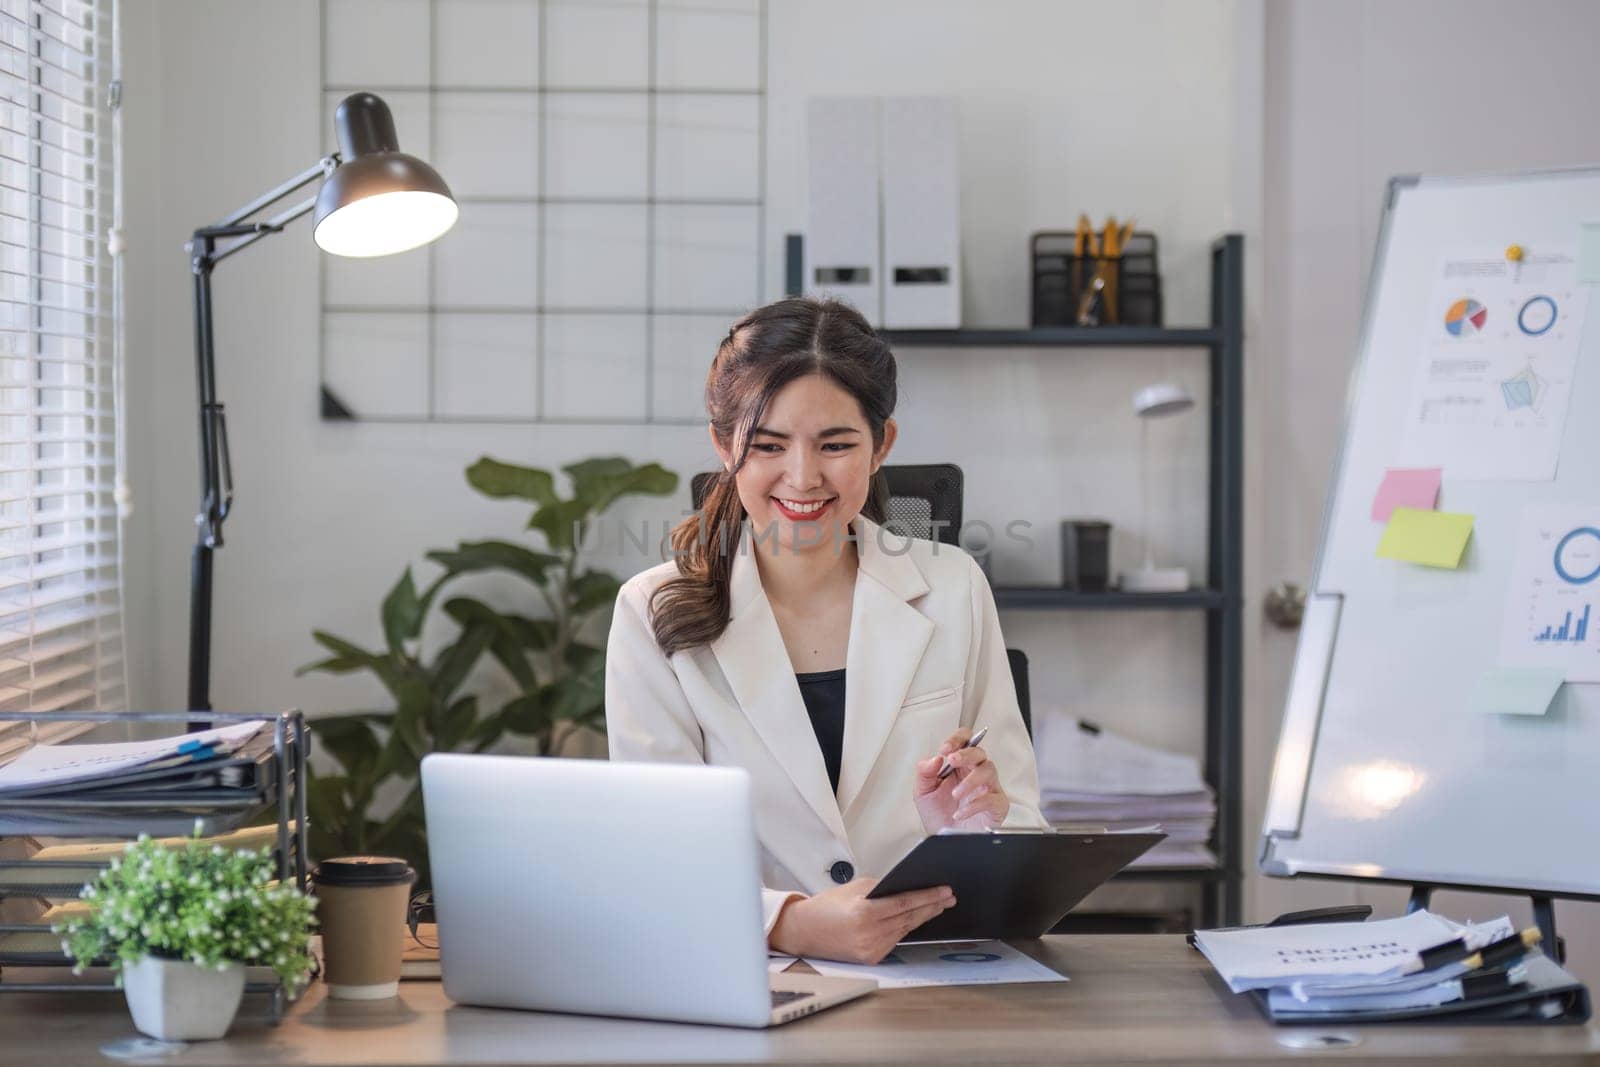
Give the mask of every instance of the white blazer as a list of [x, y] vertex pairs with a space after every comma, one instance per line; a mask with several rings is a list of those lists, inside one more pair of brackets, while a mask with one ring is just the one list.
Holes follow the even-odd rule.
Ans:
[[678, 571], [671, 560], [633, 577], [620, 589], [608, 644], [604, 701], [612, 760], [686, 762], [743, 767], [751, 774], [761, 861], [766, 927], [769, 933], [783, 904], [795, 894], [814, 894], [855, 876], [881, 876], [926, 835], [912, 799], [915, 763], [932, 755], [958, 726], [991, 729], [984, 743], [1011, 803], [1005, 827], [1043, 827], [1033, 748], [1022, 722], [991, 591], [973, 559], [956, 547], [900, 537], [860, 517], [855, 522], [859, 560], [846, 658], [845, 727], [838, 791], [835, 795], [775, 617], [763, 589], [747, 530], [732, 569], [730, 623], [715, 642], [665, 656], [656, 643], [649, 619], [650, 594]]

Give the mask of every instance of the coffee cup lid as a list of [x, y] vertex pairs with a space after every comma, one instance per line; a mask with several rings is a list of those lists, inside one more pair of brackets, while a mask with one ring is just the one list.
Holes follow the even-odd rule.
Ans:
[[321, 885], [362, 887], [408, 884], [416, 878], [415, 872], [404, 859], [380, 856], [350, 856], [323, 860], [313, 871], [313, 879]]

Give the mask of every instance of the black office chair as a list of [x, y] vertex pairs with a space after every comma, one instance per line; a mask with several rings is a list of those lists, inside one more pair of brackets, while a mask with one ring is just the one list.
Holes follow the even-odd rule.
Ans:
[[1031, 720], [1031, 705], [1029, 685], [1029, 668], [1027, 654], [1020, 649], [1008, 648], [1006, 651], [1013, 680], [1020, 712], [1026, 730], [1031, 740], [1032, 733]]
[[[953, 464], [923, 464], [919, 465], [884, 465], [880, 470], [881, 484], [873, 491], [886, 494], [884, 526], [904, 536], [933, 540], [950, 545], [958, 545], [963, 513], [964, 477], [960, 468]], [[1023, 722], [1031, 739], [1031, 714], [1027, 655], [1019, 649], [1006, 649]], [[704, 472], [691, 477], [691, 505], [698, 511], [717, 472]]]

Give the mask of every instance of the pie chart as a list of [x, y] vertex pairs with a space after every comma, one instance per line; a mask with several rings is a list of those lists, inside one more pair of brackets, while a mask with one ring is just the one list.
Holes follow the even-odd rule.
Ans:
[[1447, 311], [1445, 317], [1445, 328], [1453, 337], [1469, 337], [1481, 331], [1486, 323], [1487, 311], [1480, 303], [1469, 298], [1462, 298], [1453, 303]]

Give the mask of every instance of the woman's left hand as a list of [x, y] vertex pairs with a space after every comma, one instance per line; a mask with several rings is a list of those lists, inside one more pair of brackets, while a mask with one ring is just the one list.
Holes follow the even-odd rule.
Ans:
[[[982, 747], [963, 748], [973, 731], [962, 727], [945, 740], [937, 754], [916, 764], [913, 798], [925, 830], [930, 835], [944, 829], [980, 830], [1000, 827], [1009, 811], [1010, 801], [1000, 784], [997, 770]], [[946, 759], [956, 769], [942, 781], [936, 777]]]

